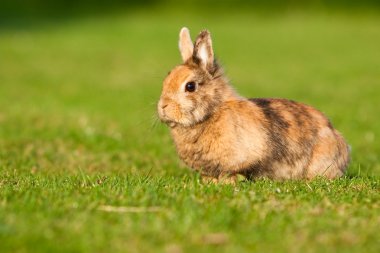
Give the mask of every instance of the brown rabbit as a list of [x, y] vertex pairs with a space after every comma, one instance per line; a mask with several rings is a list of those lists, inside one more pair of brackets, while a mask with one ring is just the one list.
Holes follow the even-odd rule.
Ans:
[[247, 178], [266, 177], [273, 179], [311, 179], [317, 176], [321, 176], [332, 179], [343, 175], [349, 162], [349, 147], [339, 132], [335, 130], [328, 119], [319, 111], [307, 105], [289, 100], [283, 99], [267, 99], [263, 98], [249, 99], [240, 96], [234, 91], [214, 57], [210, 34], [207, 30], [201, 31], [193, 45], [188, 28], [182, 28], [180, 32], [179, 45], [183, 63], [172, 70], [164, 81], [162, 93], [158, 105], [159, 118], [169, 126], [179, 156], [187, 165], [200, 172], [202, 176], [214, 181], [233, 182], [239, 173]]

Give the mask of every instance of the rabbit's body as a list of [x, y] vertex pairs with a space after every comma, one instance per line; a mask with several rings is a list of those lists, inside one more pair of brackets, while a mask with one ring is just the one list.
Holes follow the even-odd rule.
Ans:
[[[330, 122], [318, 111], [308, 106], [287, 100], [279, 99], [256, 99], [250, 100], [239, 99], [227, 102], [204, 123], [189, 127], [176, 126], [171, 129], [171, 133], [176, 145], [177, 151], [181, 159], [189, 166], [200, 171], [203, 176], [218, 178], [228, 175], [242, 174], [249, 178], [262, 176], [274, 179], [310, 179], [318, 175], [332, 178], [343, 175], [344, 170], [348, 162], [348, 149], [343, 139], [337, 131], [332, 128]], [[315, 125], [314, 122], [321, 122]]]
[[309, 179], [319, 176], [334, 178], [343, 175], [349, 161], [349, 149], [343, 138], [332, 126], [330, 122], [321, 112], [307, 105], [284, 99], [248, 99], [238, 96], [230, 86], [221, 69], [214, 60], [209, 33], [204, 31], [199, 35], [194, 48], [189, 49], [191, 41], [187, 30], [182, 29], [180, 37], [180, 48], [185, 63], [173, 69], [165, 80], [162, 94], [158, 107], [160, 118], [169, 125], [180, 158], [190, 167], [199, 171], [204, 176], [217, 179], [235, 176], [240, 173], [248, 178], [261, 177], [268, 177], [274, 179]]

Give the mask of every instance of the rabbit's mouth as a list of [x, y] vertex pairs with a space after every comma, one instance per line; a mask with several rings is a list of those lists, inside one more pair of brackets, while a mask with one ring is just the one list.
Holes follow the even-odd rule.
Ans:
[[171, 128], [175, 127], [177, 124], [176, 122], [171, 120], [166, 119], [162, 119], [160, 120]]
[[158, 110], [158, 115], [161, 122], [166, 124], [167, 125], [171, 128], [178, 126], [189, 127], [199, 122], [194, 121], [194, 115], [188, 112], [187, 113], [179, 110], [170, 110], [170, 108], [164, 109], [166, 108], [159, 107]]
[[177, 123], [173, 122], [168, 122], [167, 125], [171, 128], [173, 128], [177, 126]]
[[181, 123], [179, 122], [172, 117], [170, 115], [169, 117], [167, 113], [164, 109], [160, 108], [158, 110], [158, 115], [161, 122], [166, 124], [167, 125], [171, 128], [173, 128], [179, 124]]
[[163, 114], [159, 114], [159, 119], [160, 117], [161, 122], [167, 125], [171, 128], [175, 127], [178, 123], [168, 118], [165, 113], [161, 113]]

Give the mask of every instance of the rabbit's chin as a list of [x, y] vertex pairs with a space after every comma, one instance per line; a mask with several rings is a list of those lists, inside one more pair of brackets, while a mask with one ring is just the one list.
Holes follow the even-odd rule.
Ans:
[[161, 117], [161, 122], [165, 124], [171, 128], [175, 127], [177, 124], [176, 122], [166, 119], [162, 119]]
[[161, 122], [165, 124], [171, 128], [173, 128], [179, 125], [181, 123], [172, 120], [166, 119], [168, 118], [161, 118]]
[[205, 115], [200, 114], [182, 113], [182, 117], [178, 119], [179, 118], [174, 118], [170, 117], [164, 113], [163, 114], [159, 114], [159, 116], [160, 120], [171, 128], [177, 127], [178, 126], [186, 128], [189, 127], [199, 124], [205, 121], [210, 118], [211, 114], [207, 114]]
[[190, 127], [192, 124], [188, 122], [183, 122], [185, 123], [181, 122], [169, 121], [164, 123], [170, 127], [170, 128], [174, 128], [178, 126], [185, 127]]
[[190, 127], [198, 123], [196, 122], [194, 122], [190, 120], [182, 120], [178, 121], [166, 120], [161, 121], [171, 128], [174, 128], [179, 126], [183, 127], [187, 128], [185, 127]]
[[173, 128], [177, 126], [177, 123], [173, 122], [170, 122], [166, 124], [171, 128]]

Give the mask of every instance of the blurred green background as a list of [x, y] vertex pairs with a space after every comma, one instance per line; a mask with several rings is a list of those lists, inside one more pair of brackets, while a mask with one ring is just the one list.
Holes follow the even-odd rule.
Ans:
[[[379, 252], [378, 235], [380, 152], [380, 14], [379, 1], [122, 1], [86, 1], [2, 0], [0, 7], [0, 251], [15, 252], [180, 252], [283, 251], [312, 251]], [[352, 146], [352, 162], [346, 177], [337, 181], [295, 182], [280, 183], [265, 180], [236, 186], [206, 186], [199, 183], [198, 177], [179, 162], [166, 127], [158, 122], [155, 110], [163, 79], [173, 66], [180, 63], [178, 48], [178, 32], [182, 26], [188, 26], [194, 38], [201, 29], [208, 28], [212, 34], [215, 52], [237, 91], [245, 97], [284, 97], [312, 105], [326, 113]], [[157, 213], [102, 213], [99, 209], [102, 205], [147, 207], [158, 206], [166, 211]]]
[[57, 0], [53, 1], [41, 0], [3, 0], [0, 4], [0, 17], [4, 20], [20, 21], [34, 19], [54, 19], [97, 14], [103, 14], [119, 12], [123, 13], [141, 8], [156, 8], [161, 11], [164, 8], [171, 8], [180, 10], [186, 8], [188, 13], [193, 15], [202, 11], [208, 11], [212, 10], [217, 11], [225, 10], [229, 11], [233, 10], [236, 11], [247, 10], [271, 13], [275, 12], [282, 13], [289, 11], [300, 10], [305, 11], [320, 11], [329, 12], [338, 10], [356, 12], [374, 10], [378, 10], [380, 6], [380, 2], [376, 0], [365, 0], [361, 1], [347, 0], [286, 0], [282, 1], [276, 0], [198, 0], [184, 0], [180, 1], [170, 0], [111, 0], [107, 1], [101, 0]]

